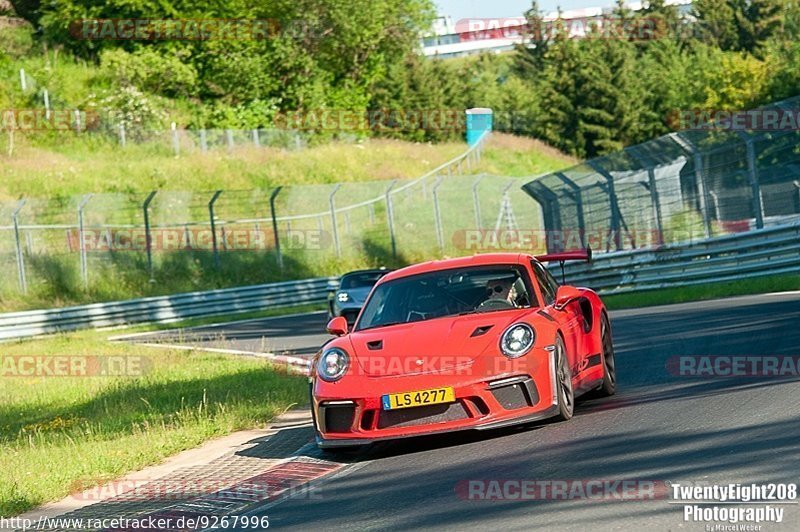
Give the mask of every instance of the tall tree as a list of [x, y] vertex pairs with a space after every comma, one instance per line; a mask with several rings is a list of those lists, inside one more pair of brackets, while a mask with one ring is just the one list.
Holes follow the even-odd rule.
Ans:
[[542, 14], [537, 0], [533, 0], [530, 9], [525, 12], [526, 21], [525, 30], [525, 40], [524, 44], [517, 45], [516, 66], [517, 72], [526, 77], [535, 77], [543, 68], [546, 54], [552, 38], [552, 21], [546, 21]]
[[536, 124], [537, 137], [563, 150], [580, 156], [584, 155], [585, 144], [580, 127], [575, 105], [577, 98], [577, 89], [575, 73], [580, 65], [578, 44], [570, 39], [560, 14], [554, 25], [554, 37], [544, 57], [544, 67], [537, 86], [541, 101], [540, 107], [541, 112]]
[[679, 39], [682, 37], [680, 33], [682, 23], [677, 7], [671, 4], [667, 5], [666, 0], [651, 0], [643, 5], [642, 9], [636, 13], [636, 21], [635, 28], [637, 32], [635, 36], [638, 40], [648, 43], [668, 39]]
[[763, 47], [769, 39], [783, 29], [785, 18], [786, 0], [749, 0], [740, 2], [737, 14], [737, 21], [739, 28], [739, 49], [755, 53], [760, 55]]
[[725, 51], [743, 51], [760, 54], [768, 40], [782, 31], [787, 11], [787, 0], [695, 0], [693, 7], [702, 39], [708, 44], [718, 47]]

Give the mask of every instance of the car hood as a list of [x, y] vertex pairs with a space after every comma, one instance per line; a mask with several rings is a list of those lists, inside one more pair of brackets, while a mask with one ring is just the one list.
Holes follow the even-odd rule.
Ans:
[[353, 303], [362, 304], [364, 303], [372, 288], [373, 287], [356, 287], [358, 288], [345, 289], [341, 289], [337, 291], [336, 296], [341, 293], [347, 293], [350, 299], [347, 303]]
[[435, 319], [354, 332], [350, 336], [351, 347], [361, 369], [367, 376], [393, 376], [440, 372], [470, 366], [473, 360], [486, 352], [496, 353], [500, 335], [528, 312], [516, 309], [511, 310]]

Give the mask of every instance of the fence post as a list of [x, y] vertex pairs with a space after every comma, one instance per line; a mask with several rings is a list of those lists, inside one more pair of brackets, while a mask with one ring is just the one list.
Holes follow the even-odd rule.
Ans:
[[84, 209], [92, 197], [92, 194], [88, 194], [83, 197], [79, 205], [78, 210], [79, 236], [81, 271], [81, 276], [84, 289], [88, 289], [88, 274], [87, 253], [84, 235]]
[[176, 128], [176, 123], [172, 121], [171, 125], [173, 146], [176, 158], [180, 155], [180, 147], [178, 135], [178, 132]]
[[614, 235], [614, 243], [617, 250], [622, 249], [621, 228], [621, 215], [615, 190], [613, 176], [599, 165], [591, 161], [586, 163], [606, 180], [605, 186], [603, 187], [609, 198], [611, 217], [611, 229]]
[[208, 204], [211, 231], [212, 233], [212, 245], [215, 268], [218, 270], [220, 269], [220, 261], [218, 249], [214, 208], [215, 203], [223, 191], [221, 190], [217, 190], [212, 197]]
[[504, 188], [501, 194], [501, 208], [495, 226], [495, 232], [500, 231], [504, 220], [506, 223], [506, 230], [512, 231], [516, 225], [511, 206], [511, 201], [508, 192], [515, 183], [515, 180], [511, 179]]
[[486, 176], [480, 175], [473, 184], [472, 189], [474, 210], [476, 226], [476, 230], [482, 230], [482, 217], [481, 213], [479, 197], [478, 192], [478, 188], [481, 180]]
[[20, 212], [27, 202], [24, 199], [19, 202], [17, 207], [12, 214], [15, 238], [16, 255], [20, 288], [23, 294], [27, 294], [27, 282], [26, 278], [24, 260], [20, 238], [18, 218]]
[[763, 202], [761, 193], [753, 141], [750, 137], [745, 140], [747, 152], [748, 168], [748, 172], [753, 198], [753, 209], [755, 214], [756, 226], [758, 230], [764, 227]]
[[656, 242], [659, 246], [664, 243], [663, 223], [660, 202], [655, 175], [655, 166], [648, 163], [647, 159], [638, 155], [634, 148], [628, 148], [625, 152], [640, 164], [642, 168], [647, 168], [648, 177], [648, 181], [641, 181], [640, 184], [650, 193], [651, 205], [653, 212], [653, 220], [656, 226], [657, 235]]
[[231, 152], [232, 151], [234, 147], [233, 132], [231, 129], [226, 129], [226, 133], [228, 148]]
[[206, 152], [208, 151], [207, 138], [207, 134], [205, 129], [201, 129], [200, 132], [200, 138], [201, 150], [202, 152]]
[[718, 221], [720, 217], [719, 200], [718, 196], [716, 192], [710, 189], [709, 194], [712, 200], [714, 211], [715, 217]]
[[[579, 237], [581, 246], [586, 248], [586, 241], [585, 218], [583, 202], [583, 197], [581, 187], [571, 179], [570, 179], [562, 172], [556, 172], [553, 174], [569, 187], [570, 191], [567, 192], [574, 201], [576, 206], [576, 220], [578, 224]], [[562, 234], [557, 236], [562, 243], [567, 241], [562, 230]]]
[[255, 147], [260, 147], [260, 143], [259, 132], [256, 128], [252, 131], [253, 141]]
[[283, 260], [280, 245], [275, 205], [275, 200], [282, 189], [282, 185], [274, 189], [270, 197], [270, 207], [273, 231], [276, 252], [279, 268], [283, 270]]
[[75, 123], [76, 127], [76, 132], [80, 132], [81, 130], [81, 116], [80, 111], [76, 109], [74, 112]]
[[334, 197], [337, 192], [341, 187], [341, 184], [337, 184], [334, 188], [329, 197], [329, 202], [332, 224], [332, 231], [335, 249], [337, 258], [341, 256], [341, 252], [337, 224], [335, 206]]
[[657, 242], [659, 245], [664, 243], [663, 234], [663, 222], [659, 195], [657, 189], [657, 183], [656, 183], [654, 167], [650, 166], [648, 169], [648, 185], [655, 218], [657, 233]]
[[691, 153], [693, 157], [695, 178], [698, 192], [698, 198], [704, 222], [704, 228], [706, 239], [711, 237], [712, 231], [709, 208], [710, 201], [707, 188], [705, 182], [703, 170], [703, 161], [702, 154], [696, 146], [690, 141], [680, 136], [679, 133], [672, 133], [668, 136], [685, 151]]
[[443, 176], [437, 176], [437, 180], [432, 188], [432, 192], [434, 205], [435, 225], [437, 240], [440, 250], [444, 251], [444, 240], [441, 216], [440, 207], [438, 199], [438, 189], [443, 181]]
[[158, 191], [152, 191], [145, 200], [143, 204], [143, 211], [145, 227], [145, 239], [147, 259], [150, 276], [150, 282], [155, 283], [152, 256], [152, 241], [150, 228], [149, 209], [151, 203]]
[[27, 91], [27, 85], [25, 72], [23, 68], [20, 68], [20, 78], [21, 90], [23, 93]]
[[120, 145], [123, 147], [127, 146], [126, 145], [126, 135], [125, 128], [123, 123], [119, 123], [119, 135]]
[[397, 181], [396, 179], [391, 181], [385, 193], [385, 197], [387, 209], [387, 220], [389, 231], [393, 258], [396, 258], [396, 239], [394, 225], [393, 206], [391, 196], [391, 191]]
[[710, 238], [712, 233], [709, 204], [709, 191], [706, 185], [703, 170], [703, 161], [702, 154], [698, 151], [694, 151], [694, 159], [695, 173], [701, 205], [704, 222], [705, 232], [706, 238]]
[[50, 115], [50, 107], [49, 94], [47, 89], [43, 89], [43, 100], [45, 108], [46, 114], [45, 112], [45, 116], [49, 121]]
[[794, 179], [793, 184], [795, 188], [794, 201], [795, 211], [800, 214], [800, 181]]

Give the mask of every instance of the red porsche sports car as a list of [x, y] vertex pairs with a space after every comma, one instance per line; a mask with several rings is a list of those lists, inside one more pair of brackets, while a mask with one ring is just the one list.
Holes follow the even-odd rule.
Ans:
[[489, 429], [557, 416], [565, 421], [572, 417], [576, 396], [592, 391], [608, 396], [615, 392], [615, 362], [609, 318], [602, 301], [593, 290], [558, 284], [541, 262], [591, 259], [589, 251], [538, 256], [506, 253], [442, 260], [410, 266], [385, 275], [373, 288], [351, 332], [344, 317], [333, 318], [326, 328], [337, 337], [324, 345], [313, 361], [311, 375], [312, 406], [318, 445], [324, 448], [358, 446], [376, 441], [467, 429]]

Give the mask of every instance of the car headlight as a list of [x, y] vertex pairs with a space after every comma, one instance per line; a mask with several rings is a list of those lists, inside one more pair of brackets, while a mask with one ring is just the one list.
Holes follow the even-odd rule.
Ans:
[[342, 292], [337, 295], [337, 299], [338, 301], [343, 303], [349, 301], [349, 299], [350, 299], [348, 294], [344, 292]]
[[507, 358], [517, 358], [527, 353], [533, 347], [535, 339], [535, 333], [532, 327], [525, 323], [517, 323], [508, 328], [501, 337], [500, 344], [501, 351]]
[[319, 377], [328, 382], [334, 382], [340, 379], [346, 372], [349, 367], [350, 361], [348, 354], [343, 350], [339, 348], [332, 348], [324, 350], [317, 363], [316, 370]]

